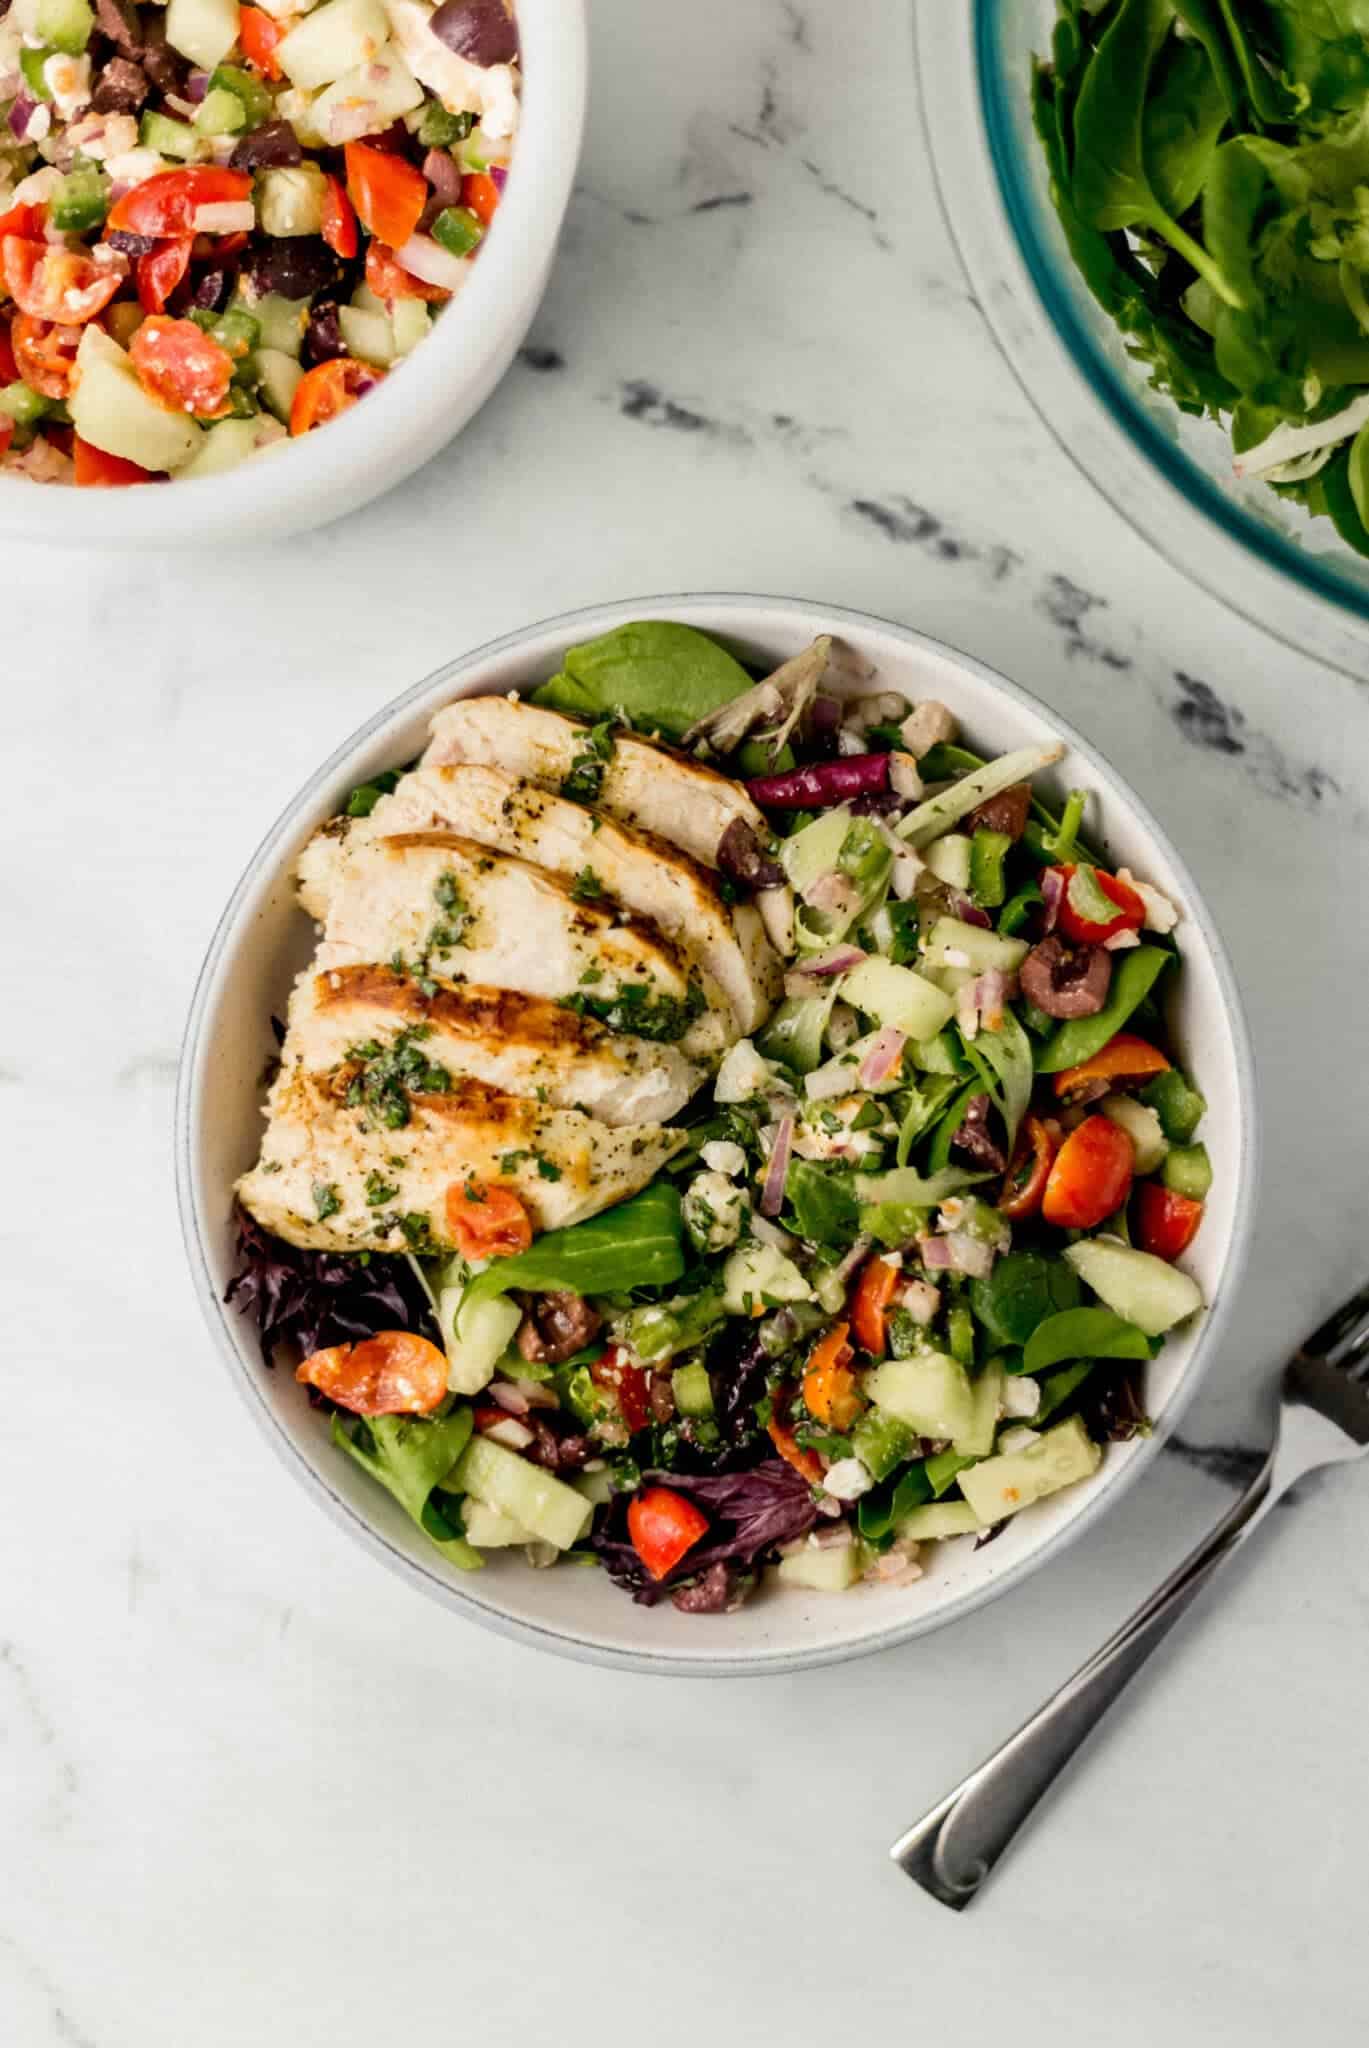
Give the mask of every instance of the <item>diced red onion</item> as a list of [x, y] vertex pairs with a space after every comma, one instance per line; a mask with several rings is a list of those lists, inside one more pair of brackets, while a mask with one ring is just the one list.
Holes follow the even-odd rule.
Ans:
[[507, 166], [491, 166], [489, 173], [492, 181], [502, 195], [507, 183], [508, 173]]
[[210, 74], [202, 70], [192, 70], [186, 82], [185, 97], [194, 104], [202, 103], [207, 94]]
[[859, 893], [850, 879], [836, 870], [829, 870], [819, 876], [802, 892], [805, 902], [813, 908], [840, 916], [851, 915], [859, 904]]
[[423, 174], [432, 188], [435, 197], [443, 207], [459, 205], [461, 199], [462, 173], [448, 150], [433, 148], [428, 151], [423, 162]]
[[964, 1231], [955, 1231], [943, 1236], [930, 1235], [917, 1238], [917, 1248], [924, 1267], [930, 1271], [956, 1272], [973, 1277], [985, 1277], [992, 1269], [995, 1253], [990, 1245]]
[[884, 1083], [899, 1067], [906, 1035], [891, 1026], [884, 1026], [876, 1034], [858, 1069], [858, 1078], [861, 1086], [871, 1090]]
[[768, 1165], [759, 1206], [762, 1215], [771, 1218], [778, 1215], [782, 1206], [787, 1172], [792, 1150], [794, 1131], [794, 1118], [786, 1115], [780, 1122]]
[[750, 1227], [753, 1235], [759, 1242], [765, 1243], [782, 1252], [787, 1253], [793, 1249], [795, 1241], [791, 1234], [762, 1215], [752, 1215]]
[[848, 1520], [831, 1521], [828, 1526], [811, 1531], [811, 1542], [815, 1548], [835, 1550], [850, 1547], [854, 1540], [854, 1531]]
[[183, 119], [193, 119], [196, 111], [196, 103], [193, 98], [185, 97], [166, 92], [163, 96], [165, 105]]
[[1054, 931], [1065, 886], [1065, 879], [1058, 869], [1049, 867], [1041, 871], [1040, 884], [1044, 907], [1043, 930], [1047, 935]]
[[555, 1409], [560, 1406], [560, 1400], [554, 1386], [525, 1378], [521, 1378], [512, 1383], [525, 1402], [529, 1410], [543, 1408]]
[[37, 99], [26, 92], [21, 91], [15, 98], [9, 110], [8, 125], [13, 136], [22, 142], [28, 138], [28, 127], [31, 116], [36, 112], [40, 103]]
[[509, 1414], [517, 1417], [526, 1416], [530, 1403], [512, 1383], [496, 1380], [491, 1382], [486, 1390], [491, 1401]]
[[961, 921], [981, 929], [992, 929], [992, 922], [988, 914], [967, 895], [961, 892], [955, 892], [951, 899], [952, 914]]
[[420, 280], [453, 293], [458, 292], [468, 280], [470, 272], [468, 259], [456, 257], [428, 236], [415, 234], [394, 253], [401, 267]]
[[866, 1235], [860, 1235], [854, 1240], [852, 1245], [835, 1270], [835, 1278], [844, 1282], [863, 1261], [874, 1240]]
[[483, 1429], [481, 1434], [512, 1450], [523, 1450], [534, 1442], [534, 1433], [520, 1419], [507, 1414], [502, 1420]]
[[1009, 977], [1003, 969], [990, 969], [980, 974], [970, 988], [974, 1008], [988, 1029], [996, 1030], [1001, 1027], [1005, 1003], [1016, 990], [1016, 976]]
[[806, 962], [804, 972], [815, 977], [832, 977], [843, 974], [860, 965], [867, 956], [862, 949], [853, 945], [837, 947], [813, 960]]

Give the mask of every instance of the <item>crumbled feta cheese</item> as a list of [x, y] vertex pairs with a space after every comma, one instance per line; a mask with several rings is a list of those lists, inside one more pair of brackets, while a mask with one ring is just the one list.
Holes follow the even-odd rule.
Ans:
[[14, 191], [13, 200], [14, 205], [46, 205], [63, 186], [62, 174], [52, 166], [45, 166], [21, 181]]
[[739, 1103], [765, 1093], [775, 1078], [770, 1064], [758, 1053], [750, 1038], [743, 1038], [730, 1048], [719, 1068], [715, 1081], [715, 1100], [724, 1104]]
[[954, 741], [957, 731], [956, 721], [946, 706], [935, 700], [927, 700], [917, 705], [901, 726], [900, 731], [904, 746], [918, 761], [936, 744]]
[[873, 1482], [871, 1474], [857, 1457], [849, 1457], [834, 1463], [824, 1475], [823, 1487], [828, 1494], [840, 1501], [851, 1501], [857, 1499], [871, 1488]]
[[91, 112], [68, 128], [66, 140], [73, 150], [97, 162], [104, 162], [110, 157], [136, 149], [138, 141], [138, 124], [134, 118], [125, 114]]
[[718, 1252], [735, 1243], [749, 1207], [747, 1195], [721, 1172], [707, 1171], [693, 1177], [683, 1198], [682, 1213], [686, 1229], [699, 1251]]
[[1028, 1419], [1036, 1414], [1040, 1406], [1041, 1394], [1038, 1382], [1029, 1376], [1018, 1375], [1005, 1378], [999, 1413], [1006, 1418]]
[[1124, 950], [1137, 946], [1141, 943], [1139, 933], [1129, 928], [1124, 928], [1102, 941], [1104, 949], [1113, 952]]
[[87, 104], [90, 98], [91, 63], [88, 54], [77, 57], [58, 53], [49, 58], [44, 65], [43, 76], [57, 113], [65, 120]]
[[905, 1283], [898, 1295], [898, 1303], [921, 1328], [931, 1324], [940, 1308], [941, 1297], [939, 1289], [926, 1280], [916, 1278]]
[[999, 1452], [1014, 1454], [1028, 1449], [1040, 1440], [1036, 1431], [1022, 1426], [1016, 1426], [1002, 1432], [997, 1441], [996, 1448]]
[[733, 1141], [721, 1140], [710, 1140], [701, 1147], [701, 1157], [708, 1168], [717, 1173], [735, 1177], [745, 1172], [748, 1159], [743, 1148]]
[[1117, 871], [1118, 879], [1128, 884], [1140, 896], [1145, 907], [1145, 928], [1167, 934], [1174, 929], [1180, 918], [1180, 909], [1160, 891], [1139, 880], [1125, 867]]
[[919, 800], [924, 795], [924, 787], [915, 758], [911, 753], [895, 749], [890, 754], [889, 780], [892, 791], [903, 799]]
[[177, 167], [155, 151], [147, 148], [136, 147], [127, 151], [106, 156], [105, 167], [112, 179], [125, 186], [137, 185], [162, 172]]

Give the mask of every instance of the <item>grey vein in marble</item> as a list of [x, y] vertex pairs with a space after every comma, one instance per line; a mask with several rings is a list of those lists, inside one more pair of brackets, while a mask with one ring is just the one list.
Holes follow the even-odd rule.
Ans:
[[1208, 682], [1176, 668], [1173, 680], [1179, 686], [1168, 707], [1175, 726], [1189, 743], [1211, 753], [1241, 761], [1246, 772], [1268, 794], [1316, 811], [1328, 794], [1339, 795], [1343, 786], [1330, 771], [1315, 765], [1298, 765], [1271, 735], [1252, 726], [1241, 708], [1223, 700]]
[[1084, 620], [1095, 611], [1106, 609], [1107, 600], [1084, 589], [1065, 574], [1051, 573], [1034, 601], [1035, 608], [1061, 630], [1067, 655], [1095, 660], [1118, 672], [1132, 668], [1132, 658], [1084, 627]]

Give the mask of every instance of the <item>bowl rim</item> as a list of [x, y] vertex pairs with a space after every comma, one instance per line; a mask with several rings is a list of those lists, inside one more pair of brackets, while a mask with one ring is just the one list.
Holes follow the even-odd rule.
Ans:
[[[675, 592], [574, 608], [500, 635], [428, 674], [373, 713], [312, 774], [260, 838], [216, 924], [195, 984], [179, 1054], [173, 1135], [176, 1192], [182, 1237], [197, 1302], [238, 1392], [276, 1453], [335, 1522], [400, 1578], [461, 1615], [512, 1640], [603, 1667], [677, 1677], [750, 1676], [815, 1668], [874, 1654], [962, 1619], [1006, 1592], [1084, 1534], [1148, 1468], [1192, 1399], [1233, 1309], [1253, 1234], [1261, 1140], [1255, 1109], [1255, 1063], [1243, 998], [1221, 934], [1186, 863], [1146, 804], [1097, 748], [1032, 693], [950, 643], [868, 611], [813, 600], [740, 592]], [[1170, 865], [1212, 962], [1234, 1047], [1237, 1115], [1234, 1200], [1229, 1244], [1217, 1294], [1195, 1339], [1192, 1356], [1151, 1432], [1069, 1522], [1004, 1571], [943, 1606], [877, 1627], [860, 1639], [796, 1649], [707, 1654], [684, 1661], [662, 1651], [621, 1649], [491, 1609], [395, 1547], [308, 1463], [271, 1412], [236, 1340], [214, 1282], [198, 1195], [195, 1156], [208, 1017], [229, 947], [238, 936], [242, 913], [298, 832], [300, 823], [380, 732], [444, 688], [454, 687], [502, 656], [549, 634], [581, 638], [588, 627], [599, 633], [632, 618], [682, 616], [706, 631], [746, 630], [739, 613], [782, 612], [796, 621], [884, 633], [952, 662], [1049, 725], [1080, 759], [1114, 780]]]
[[[221, 475], [138, 489], [80, 491], [70, 484], [39, 489], [25, 478], [0, 474], [0, 533], [39, 544], [128, 548], [144, 544], [229, 544], [330, 521], [387, 489], [435, 455], [487, 397], [531, 319], [558, 240], [573, 186], [584, 128], [588, 87], [587, 0], [518, 0], [520, 39], [531, 62], [524, 68], [519, 129], [498, 225], [450, 315], [437, 321], [403, 368], [328, 428]], [[421, 360], [427, 378], [412, 369]]]
[[[1211, 478], [1185, 456], [1145, 409], [1143, 387], [1130, 388], [1067, 299], [1031, 220], [1036, 208], [991, 112], [986, 51], [1000, 16], [985, 0], [977, 0], [957, 18], [951, 10], [914, 10], [919, 113], [941, 214], [963, 274], [974, 292], [996, 347], [1048, 433], [1080, 474], [1157, 554], [1239, 616], [1303, 655], [1321, 658], [1359, 681], [1366, 665], [1369, 588], [1358, 593], [1314, 553], [1300, 549], [1295, 538], [1224, 499]], [[1057, 410], [1041, 387], [1053, 375], [1118, 459], [1107, 463]], [[973, 108], [974, 141], [948, 126], [953, 105], [963, 113], [963, 100]], [[994, 256], [978, 245], [990, 220], [1000, 247]], [[955, 87], [942, 101], [932, 91], [948, 85], [948, 60], [957, 68]], [[947, 160], [948, 148], [956, 152], [955, 177]]]

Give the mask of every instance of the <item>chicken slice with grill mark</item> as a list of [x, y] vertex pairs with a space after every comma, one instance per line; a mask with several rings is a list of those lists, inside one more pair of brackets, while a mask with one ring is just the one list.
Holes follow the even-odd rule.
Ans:
[[471, 1181], [496, 1181], [519, 1194], [538, 1232], [575, 1224], [640, 1191], [686, 1142], [686, 1133], [655, 1125], [615, 1129], [594, 1118], [505, 1093], [477, 1080], [459, 1077], [451, 1090], [408, 1097], [408, 1121], [397, 1129], [378, 1122], [361, 1107], [351, 1107], [328, 1077], [283, 1068], [267, 1100], [268, 1125], [260, 1163], [237, 1182], [237, 1198], [264, 1227], [298, 1247], [342, 1252], [456, 1249], [446, 1219], [447, 1189]]
[[[679, 1113], [701, 1084], [704, 1072], [673, 1046], [618, 1034], [546, 997], [474, 984], [421, 983], [386, 966], [362, 964], [302, 975], [292, 998], [282, 1060], [319, 1073], [360, 1065], [359, 1086], [394, 1073], [395, 1045], [410, 1046], [423, 1063], [561, 1108], [578, 1108], [610, 1125], [662, 1123]], [[383, 1057], [367, 1064], [357, 1050], [375, 1045]]]

